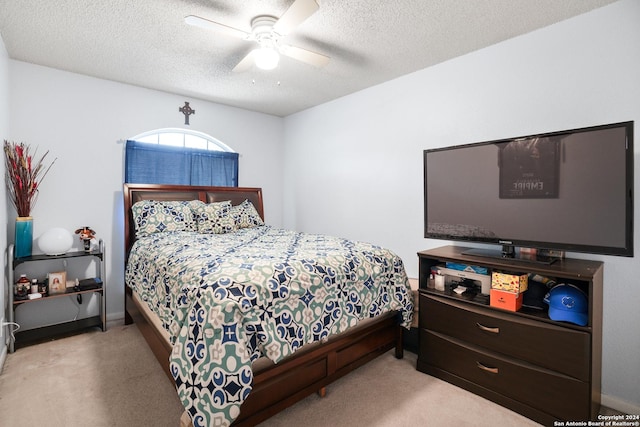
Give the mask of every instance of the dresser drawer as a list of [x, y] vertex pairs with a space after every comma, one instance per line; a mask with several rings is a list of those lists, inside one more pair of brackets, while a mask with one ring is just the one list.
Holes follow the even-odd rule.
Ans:
[[420, 328], [440, 333], [462, 341], [482, 347], [487, 350], [525, 361], [538, 366], [562, 373], [583, 381], [590, 381], [590, 344], [590, 335], [586, 332], [529, 319], [501, 312], [430, 295], [420, 294]]
[[420, 354], [424, 363], [472, 382], [480, 386], [563, 420], [583, 420], [590, 418], [590, 387], [588, 383], [500, 355], [427, 330], [420, 330]]

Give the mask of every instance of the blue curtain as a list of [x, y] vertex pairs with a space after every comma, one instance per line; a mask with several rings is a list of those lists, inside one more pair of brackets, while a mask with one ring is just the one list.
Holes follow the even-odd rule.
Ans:
[[125, 183], [165, 184], [215, 186], [238, 186], [238, 153], [204, 150], [180, 147], [167, 146], [131, 141], [127, 141], [126, 145], [125, 166]]

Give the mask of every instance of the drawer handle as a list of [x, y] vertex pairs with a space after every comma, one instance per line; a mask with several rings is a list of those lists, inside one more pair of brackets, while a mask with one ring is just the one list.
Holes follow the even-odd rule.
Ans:
[[481, 330], [492, 333], [499, 334], [500, 330], [499, 327], [488, 327], [483, 325], [479, 323], [476, 323], [476, 324]]
[[478, 368], [485, 371], [493, 374], [497, 374], [499, 373], [499, 369], [497, 368], [491, 368], [486, 366], [479, 362], [476, 362]]

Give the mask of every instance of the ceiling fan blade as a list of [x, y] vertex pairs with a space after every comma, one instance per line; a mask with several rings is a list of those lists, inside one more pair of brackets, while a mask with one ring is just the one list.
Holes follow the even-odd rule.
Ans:
[[319, 7], [315, 0], [296, 0], [274, 25], [274, 30], [281, 35], [286, 35], [292, 30], [317, 11]]
[[330, 59], [329, 57], [321, 54], [297, 47], [288, 45], [280, 45], [280, 53], [293, 59], [312, 65], [316, 67], [321, 67], [325, 66], [329, 63]]
[[196, 26], [207, 29], [211, 29], [235, 37], [245, 39], [249, 39], [250, 35], [251, 34], [239, 29], [238, 29], [203, 18], [197, 16], [191, 15], [185, 17], [185, 24]]
[[232, 71], [236, 73], [239, 73], [244, 72], [248, 70], [254, 65], [255, 61], [254, 55], [255, 55], [256, 50], [252, 50], [234, 67]]

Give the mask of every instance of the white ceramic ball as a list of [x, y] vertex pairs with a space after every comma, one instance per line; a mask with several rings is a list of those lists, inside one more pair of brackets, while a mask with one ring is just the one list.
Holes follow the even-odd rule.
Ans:
[[69, 231], [63, 228], [56, 227], [47, 231], [39, 237], [38, 244], [41, 251], [48, 255], [61, 255], [68, 251], [73, 246], [73, 237]]

